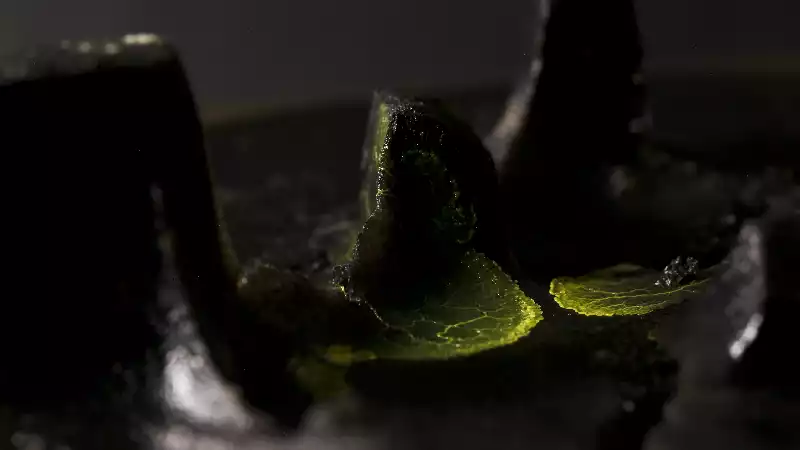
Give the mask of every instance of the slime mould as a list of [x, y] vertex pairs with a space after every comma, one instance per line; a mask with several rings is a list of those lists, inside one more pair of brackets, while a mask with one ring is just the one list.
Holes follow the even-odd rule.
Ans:
[[351, 301], [368, 309], [383, 326], [382, 332], [359, 345], [370, 351], [372, 356], [406, 359], [443, 358], [467, 354], [509, 343], [525, 335], [541, 318], [539, 307], [523, 293], [502, 267], [510, 262], [496, 210], [497, 177], [491, 157], [468, 127], [444, 111], [438, 104], [376, 95], [365, 154], [365, 184], [362, 195], [364, 225], [346, 262], [335, 269], [335, 282]]
[[551, 281], [550, 292], [561, 307], [575, 311], [583, 315], [595, 316], [642, 315], [674, 305], [703, 293], [707, 282], [711, 277], [714, 267], [698, 272], [698, 261], [690, 256], [684, 262], [681, 257], [676, 257], [660, 272], [631, 264], [622, 264], [600, 270], [578, 277], [559, 277]]

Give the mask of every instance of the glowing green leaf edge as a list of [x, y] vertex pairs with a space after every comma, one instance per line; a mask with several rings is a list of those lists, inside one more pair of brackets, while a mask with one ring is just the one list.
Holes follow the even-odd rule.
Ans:
[[[472, 317], [452, 323], [446, 323], [447, 317], [429, 313], [424, 306], [419, 310], [410, 312], [378, 311], [368, 304], [364, 304], [385, 327], [385, 333], [372, 345], [361, 348], [344, 345], [329, 346], [322, 353], [327, 361], [339, 364], [349, 364], [353, 362], [380, 358], [397, 359], [444, 359], [467, 355], [510, 344], [527, 335], [543, 317], [540, 307], [519, 288], [516, 282], [503, 271], [498, 264], [481, 253], [471, 250], [465, 252], [459, 264], [459, 269], [475, 270], [474, 273], [463, 272], [459, 274], [462, 282], [478, 280], [477, 288], [486, 288], [479, 283], [491, 283], [497, 290], [487, 295], [501, 303], [506, 301], [514, 304], [500, 305], [483, 312], [479, 306], [463, 306], [463, 299], [457, 299], [449, 308], [472, 309], [479, 313]], [[390, 169], [386, 152], [391, 113], [389, 104], [381, 103], [378, 108], [375, 126], [375, 133], [367, 170], [367, 179], [376, 181], [362, 188], [362, 213], [368, 223], [383, 212], [383, 199], [387, 194], [384, 185]], [[480, 335], [470, 339], [453, 337], [452, 333], [465, 330], [484, 320], [494, 320], [501, 323], [492, 328], [480, 329]], [[423, 322], [429, 322], [443, 328], [433, 336], [421, 337], [411, 330]], [[490, 315], [505, 307], [512, 313], [503, 317]], [[404, 343], [398, 343], [389, 338], [392, 334], [404, 336]], [[401, 319], [402, 315], [412, 315], [416, 313], [419, 317], [408, 322]], [[491, 282], [482, 280], [481, 275], [493, 277]], [[448, 299], [439, 308], [447, 310]], [[355, 242], [349, 254], [357, 247]], [[476, 289], [475, 295], [482, 295]]]
[[560, 307], [588, 316], [644, 315], [679, 303], [702, 292], [709, 278], [701, 278], [669, 288], [654, 285], [661, 273], [654, 271], [649, 271], [634, 265], [624, 264], [578, 277], [559, 277], [552, 280], [550, 286], [550, 293]]

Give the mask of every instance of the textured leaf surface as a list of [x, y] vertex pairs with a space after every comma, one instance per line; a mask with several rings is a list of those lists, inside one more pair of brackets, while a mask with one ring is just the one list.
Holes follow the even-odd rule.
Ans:
[[701, 276], [695, 280], [671, 287], [667, 287], [655, 284], [661, 279], [661, 272], [646, 269], [633, 265], [619, 265], [579, 277], [558, 277], [551, 282], [550, 292], [561, 307], [573, 310], [584, 315], [596, 316], [639, 315], [646, 314], [678, 303], [701, 292], [708, 279]]
[[493, 262], [479, 253], [471, 251], [466, 253], [452, 273], [441, 285], [426, 297], [422, 307], [413, 310], [389, 309], [373, 311], [386, 328], [369, 346], [371, 357], [403, 359], [438, 359], [470, 354], [512, 343], [524, 336], [542, 319], [541, 308], [520, 290], [516, 283]]
[[345, 364], [354, 360], [378, 358], [409, 359], [440, 359], [469, 354], [511, 343], [528, 333], [542, 318], [541, 310], [493, 260], [504, 255], [504, 246], [495, 227], [496, 176], [491, 158], [471, 131], [438, 107], [391, 97], [377, 97], [371, 120], [372, 130], [365, 148], [366, 181], [362, 194], [364, 225], [350, 254], [350, 261], [339, 268], [337, 281], [347, 296], [370, 310], [384, 328], [372, 338], [348, 347], [337, 345], [326, 350], [326, 359]]

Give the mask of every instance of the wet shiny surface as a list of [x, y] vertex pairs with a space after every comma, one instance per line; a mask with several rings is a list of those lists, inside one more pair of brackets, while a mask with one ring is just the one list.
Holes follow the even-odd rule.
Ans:
[[711, 445], [723, 445], [727, 448], [791, 449], [800, 445], [800, 435], [796, 428], [796, 419], [800, 413], [800, 393], [795, 370], [786, 364], [796, 349], [797, 338], [785, 327], [794, 320], [783, 316], [796, 314], [800, 310], [797, 286], [786, 278], [785, 268], [800, 263], [800, 201], [800, 196], [776, 207], [766, 218], [748, 223], [742, 228], [737, 246], [731, 254], [727, 269], [710, 289], [707, 297], [688, 308], [683, 316], [664, 328], [663, 332], [671, 335], [667, 341], [681, 363], [677, 395], [665, 408], [665, 420], [651, 435], [646, 449], [707, 448]]
[[[521, 276], [521, 289], [541, 302], [544, 319], [531, 335], [505, 347], [450, 361], [378, 361], [355, 368], [347, 380], [351, 390], [336, 399], [312, 403], [284, 371], [293, 351], [277, 331], [264, 327], [231, 297], [233, 281], [222, 252], [200, 131], [183, 78], [175, 65], [155, 63], [153, 78], [99, 78], [79, 85], [0, 86], [0, 123], [5, 124], [10, 166], [40, 182], [23, 184], [4, 177], [7, 210], [13, 212], [6, 254], [13, 263], [5, 278], [23, 292], [3, 302], [0, 385], [0, 440], [15, 449], [66, 449], [457, 448], [639, 449], [644, 441], [655, 449], [712, 448], [716, 443], [765, 448], [796, 448], [797, 374], [785, 361], [795, 353], [797, 307], [797, 202], [763, 221], [737, 225], [747, 215], [727, 210], [733, 191], [761, 206], [792, 179], [769, 169], [733, 174], [704, 171], [698, 164], [671, 161], [662, 172], [637, 172], [618, 160], [606, 171], [592, 173], [597, 186], [609, 186], [614, 196], [662, 217], [715, 204], [726, 230], [742, 232], [725, 271], [707, 298], [645, 317], [581, 317], [559, 308], [540, 286]], [[299, 272], [307, 269], [357, 214], [358, 157], [367, 107], [331, 111], [207, 131], [208, 148], [218, 182], [216, 195], [242, 259], [258, 256]], [[597, 209], [581, 209], [559, 197], [547, 205], [576, 210], [565, 227], [558, 213], [524, 197], [515, 212], [580, 233]], [[78, 43], [72, 53], [117, 55], [119, 43]], [[570, 260], [548, 234], [542, 266]], [[655, 202], [657, 209], [642, 207], [654, 198], [692, 199], [695, 192], [709, 193], [704, 202]], [[647, 180], [694, 181], [688, 194], [675, 182], [660, 190]], [[653, 326], [672, 317], [678, 323], [653, 340]], [[134, 35], [121, 44], [150, 48], [152, 37]], [[563, 176], [575, 167], [557, 164], [537, 169]], [[558, 197], [564, 185], [551, 184], [545, 194]], [[602, 257], [619, 258], [612, 242]], [[561, 163], [572, 158], [565, 152], [552, 158]], [[662, 155], [643, 165], [659, 167]], [[662, 406], [673, 395], [660, 425]]]
[[33, 80], [55, 75], [76, 75], [99, 69], [146, 67], [151, 65], [170, 61], [172, 57], [172, 50], [158, 35], [145, 33], [127, 35], [115, 40], [64, 40], [55, 45], [44, 45], [14, 54], [5, 54], [0, 57], [0, 85], [25, 80]]

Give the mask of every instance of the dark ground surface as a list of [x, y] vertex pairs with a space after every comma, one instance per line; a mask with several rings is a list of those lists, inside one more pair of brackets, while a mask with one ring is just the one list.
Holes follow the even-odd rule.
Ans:
[[[326, 231], [335, 232], [337, 224], [355, 213], [354, 207], [362, 181], [360, 167], [370, 99], [350, 105], [324, 107], [309, 111], [294, 111], [268, 118], [211, 126], [206, 129], [207, 147], [222, 209], [230, 228], [237, 254], [243, 259], [261, 256], [280, 265], [290, 265], [309, 256], [303, 255], [315, 228], [319, 228], [318, 239], [324, 239]], [[496, 89], [445, 96], [451, 108], [462, 116], [469, 118], [479, 135], [487, 134], [504, 106], [507, 89]], [[309, 245], [313, 248], [324, 243], [315, 239]]]
[[[260, 256], [281, 266], [307, 262], [341, 227], [341, 221], [352, 217], [361, 181], [360, 162], [370, 99], [348, 105], [323, 107], [308, 111], [293, 111], [267, 118], [208, 126], [205, 130], [208, 150], [219, 201], [232, 235], [235, 248], [242, 261]], [[662, 215], [684, 218], [709, 206], [702, 200], [686, 198], [697, 183], [716, 183], [722, 196], [739, 195], [747, 184], [752, 191], [762, 185], [766, 167], [789, 168], [798, 161], [796, 149], [800, 139], [800, 84], [792, 74], [755, 75], [702, 73], [693, 75], [654, 76], [647, 80], [655, 125], [653, 140], [673, 156], [668, 174], [658, 180], [664, 184], [656, 188], [668, 194], [655, 197]], [[503, 108], [507, 89], [495, 88], [482, 91], [443, 96], [447, 105], [472, 125], [479, 136], [487, 135]], [[632, 198], [632, 209], [650, 207], [640, 203], [645, 200]], [[756, 181], [750, 184], [741, 178], [750, 176]]]
[[[8, 285], [22, 285], [22, 297], [8, 290], [3, 304], [1, 354], [11, 362], [0, 373], [0, 446], [21, 449], [355, 449], [514, 448], [639, 450], [672, 396], [660, 433], [669, 450], [704, 447], [702, 437], [725, 436], [731, 450], [756, 442], [769, 450], [800, 448], [791, 417], [799, 417], [796, 381], [800, 376], [783, 362], [794, 358], [796, 305], [797, 219], [751, 226], [713, 296], [646, 316], [584, 317], [558, 307], [545, 289], [552, 276], [583, 273], [627, 261], [659, 269], [676, 256], [695, 256], [703, 268], [720, 262], [748, 216], [763, 213], [769, 196], [785, 189], [798, 174], [800, 76], [758, 62], [647, 76], [644, 97], [636, 80], [640, 57], [630, 1], [607, 6], [590, 0], [563, 3], [548, 23], [542, 75], [531, 119], [513, 148], [501, 171], [500, 223], [509, 226], [521, 286], [541, 307], [545, 318], [527, 337], [501, 348], [447, 361], [372, 361], [349, 368], [345, 394], [311, 404], [286, 367], [305, 348], [305, 335], [263, 324], [270, 318], [235, 293], [220, 248], [205, 160], [209, 155], [218, 207], [242, 263], [255, 257], [283, 268], [305, 269], [349, 234], [361, 176], [359, 168], [370, 98], [205, 127], [205, 147], [190, 93], [176, 59], [154, 42], [153, 52], [136, 44], [79, 46], [54, 52], [68, 59], [28, 59], [0, 75], [45, 78], [3, 90], [0, 117], [8, 147], [4, 194], [8, 212]], [[507, 88], [438, 94], [484, 138], [502, 110]], [[653, 111], [642, 149], [631, 125], [645, 109]], [[306, 360], [306, 374], [330, 380], [342, 373]], [[757, 339], [740, 366], [726, 346]], [[650, 333], [656, 323], [677, 323], [677, 333]], [[317, 298], [288, 287], [302, 295], [264, 295], [268, 300]], [[746, 308], [745, 320], [727, 315], [731, 305]], [[48, 78], [65, 70], [88, 71], [82, 76]], [[664, 350], [678, 348], [682, 369]], [[738, 386], [727, 375], [741, 366]], [[694, 315], [690, 305], [714, 306]], [[689, 430], [691, 443], [674, 440]], [[751, 412], [769, 412], [767, 423]], [[709, 382], [704, 371], [723, 375]]]
[[[542, 336], [553, 336], [558, 326], [537, 327], [540, 338], [523, 340], [520, 344], [479, 357], [449, 363], [377, 364], [352, 375], [359, 391], [336, 401], [311, 407], [295, 436], [282, 443], [307, 447], [310, 438], [314, 448], [489, 448], [529, 448], [534, 445], [550, 449], [589, 448], [636, 448], [644, 430], [638, 420], [627, 417], [623, 407], [631, 408], [630, 396], [644, 403], [655, 401], [655, 412], [664, 398], [661, 386], [653, 396], [648, 374], [620, 381], [607, 371], [592, 377], [582, 375], [591, 346], [576, 345], [572, 363], [567, 341], [546, 352], [549, 356], [530, 358], [524, 355], [535, 354]], [[242, 259], [256, 257], [280, 266], [303, 266], [330, 242], [343, 235], [344, 228], [355, 215], [355, 202], [361, 182], [359, 168], [368, 107], [364, 106], [334, 107], [309, 113], [288, 114], [265, 122], [209, 128], [206, 135], [221, 204], [236, 250]], [[467, 94], [448, 101], [453, 110], [473, 123], [480, 136], [487, 134], [503, 107], [506, 92], [502, 89]], [[548, 296], [542, 287], [527, 283], [526, 288], [546, 309], [548, 315], [566, 329], [577, 326], [570, 315], [561, 313], [542, 297]], [[562, 350], [554, 367], [543, 372], [536, 365]], [[620, 322], [620, 333], [639, 333], [644, 329], [632, 330]], [[546, 392], [536, 390], [539, 382], [549, 386]], [[258, 446], [262, 438], [254, 438], [254, 445]], [[621, 434], [621, 427], [632, 428]]]
[[[88, 406], [37, 416], [14, 417], [15, 412], [0, 411], [24, 426], [1, 432], [12, 436], [10, 448], [37, 450], [67, 444], [72, 448], [122, 448], [132, 434], [158, 449], [286, 448], [291, 449], [415, 449], [454, 448], [639, 449], [645, 432], [655, 423], [670, 392], [675, 366], [668, 361], [648, 360], [644, 372], [635, 370], [642, 358], [661, 355], [619, 343], [639, 341], [646, 335], [647, 320], [581, 318], [557, 309], [542, 286], [523, 279], [520, 283], [543, 308], [547, 319], [518, 344], [463, 360], [444, 363], [382, 364], [369, 366], [352, 374], [356, 390], [337, 400], [311, 406], [293, 432], [278, 427], [261, 413], [243, 406], [240, 395], [219, 377], [205, 353], [179, 290], [165, 286], [164, 319], [168, 326], [165, 368], [156, 361], [144, 368], [117, 367], [111, 406]], [[360, 103], [287, 113], [234, 124], [219, 124], [205, 128], [206, 140], [220, 206], [241, 261], [259, 257], [282, 267], [304, 266], [341, 235], [355, 211], [354, 206], [361, 180], [359, 169], [369, 98]], [[699, 134], [698, 121], [706, 134], [683, 146], [685, 156], [730, 166], [733, 193], [750, 186], [761, 194], [769, 181], [765, 165], [774, 161], [765, 146], [791, 158], [800, 132], [796, 122], [800, 83], [785, 78], [731, 83], [726, 103], [721, 103], [716, 80], [653, 80], [654, 117], [662, 139], [681, 143]], [[487, 134], [503, 106], [506, 89], [446, 96], [455, 111], [474, 125], [479, 135]], [[688, 166], [673, 183], [729, 176], [707, 174], [711, 164]], [[167, 408], [165, 417], [150, 413], [136, 399], [157, 397]], [[728, 158], [731, 143], [752, 142], [736, 159]], [[133, 410], [146, 418], [135, 427], [122, 420]], [[683, 193], [662, 207], [667, 211], [680, 210]], [[269, 343], [265, 342], [264, 358], [269, 358]], [[146, 380], [129, 379], [135, 372]], [[757, 180], [739, 182], [750, 174]], [[539, 346], [549, 338], [549, 349]]]
[[[582, 363], [594, 350], [591, 344], [573, 354], [561, 348], [555, 375], [539, 372], [537, 358], [521, 357], [536, 351], [537, 339], [526, 339], [504, 350], [450, 365], [379, 365], [354, 376], [361, 392], [334, 403], [313, 407], [302, 421], [299, 434], [284, 444], [328, 448], [549, 448], [639, 448], [645, 433], [660, 416], [661, 408], [671, 389], [668, 381], [655, 381], [647, 374], [621, 376], [603, 369], [596, 372]], [[243, 259], [258, 257], [283, 267], [307, 265], [328, 244], [335, 241], [355, 213], [354, 204], [360, 184], [359, 163], [369, 104], [333, 107], [307, 112], [290, 113], [262, 121], [208, 127], [206, 134], [220, 202], [238, 253]], [[718, 75], [653, 78], [651, 95], [659, 142], [668, 142], [680, 150], [673, 162], [679, 176], [665, 175], [664, 195], [657, 197], [664, 217], [686, 217], [711, 205], [724, 204], [748, 189], [762, 196], [774, 182], [767, 165], [787, 168], [796, 161], [795, 145], [800, 139], [800, 128], [797, 124], [800, 84], [790, 76], [759, 77], [740, 75], [721, 81]], [[449, 101], [455, 111], [472, 123], [480, 135], [487, 134], [504, 104], [504, 88], [454, 97]], [[543, 287], [523, 280], [523, 286], [544, 307], [546, 316], [564, 335], [576, 318], [552, 309]], [[591, 334], [590, 340], [641, 333], [644, 327], [622, 320], [616, 331]], [[687, 203], [697, 185], [704, 191], [722, 186], [722, 191]], [[667, 362], [657, 369], [657, 380], [674, 372]], [[600, 319], [596, 329], [609, 329], [609, 319]], [[539, 335], [550, 333], [548, 324], [536, 328]], [[549, 386], [546, 392], [537, 391], [538, 382]], [[632, 208], [650, 208], [639, 203]]]

